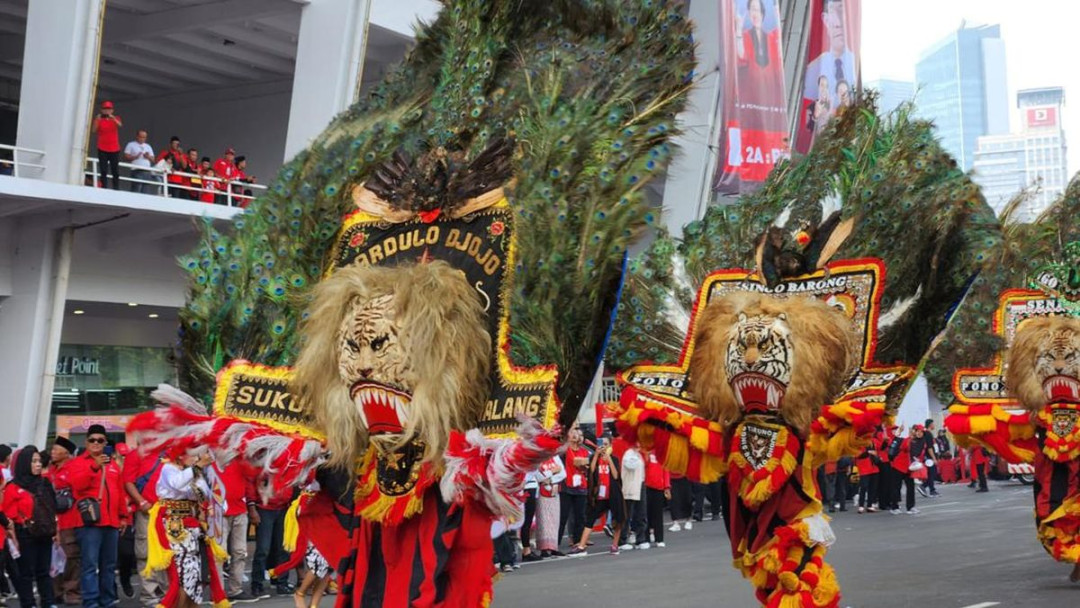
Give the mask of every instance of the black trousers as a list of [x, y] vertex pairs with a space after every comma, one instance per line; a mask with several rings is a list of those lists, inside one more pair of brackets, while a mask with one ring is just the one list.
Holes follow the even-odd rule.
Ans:
[[721, 481], [716, 481], [705, 486], [705, 496], [708, 500], [710, 507], [710, 512], [714, 520], [719, 519], [722, 508], [722, 502]]
[[18, 559], [18, 577], [15, 582], [16, 589], [20, 604], [24, 608], [33, 608], [38, 605], [35, 600], [34, 593], [34, 584], [36, 583], [42, 606], [47, 607], [53, 605], [53, 583], [50, 575], [52, 542], [52, 537], [34, 537], [19, 533], [18, 540], [20, 555]]
[[878, 483], [880, 474], [876, 473], [875, 474], [865, 475], [860, 477], [858, 500], [858, 507], [868, 507], [873, 505], [878, 499]]
[[135, 536], [135, 531], [134, 526], [129, 526], [119, 537], [118, 544], [117, 561], [117, 565], [121, 581], [131, 582], [132, 578], [136, 571]]
[[981, 489], [988, 489], [987, 480], [987, 464], [977, 464], [976, 467], [978, 479], [978, 487]]
[[691, 486], [692, 504], [692, 516], [695, 521], [703, 521], [704, 517], [704, 507], [706, 491], [705, 485], [695, 482], [690, 482]]
[[572, 494], [564, 489], [560, 494], [560, 508], [559, 541], [561, 541], [569, 523], [570, 544], [575, 544], [580, 540], [585, 524], [587, 494]]
[[509, 565], [513, 565], [516, 557], [513, 545], [513, 536], [512, 532], [508, 531], [493, 540], [496, 561], [500, 566]]
[[906, 493], [905, 500], [905, 506], [908, 511], [915, 507], [915, 480], [908, 474], [901, 473], [894, 470], [894, 475], [892, 509], [898, 509], [900, 500], [901, 487], [902, 485]]
[[523, 523], [520, 534], [523, 551], [530, 551], [531, 530], [536, 511], [537, 491], [536, 489], [527, 490], [527, 496], [524, 505], [524, 516]]
[[646, 501], [647, 521], [645, 541], [648, 540], [648, 531], [652, 530], [654, 537], [656, 543], [664, 542], [664, 509], [666, 501], [663, 490], [658, 490], [651, 488], [646, 488]]
[[[98, 154], [99, 163], [98, 166], [103, 187], [120, 190], [119, 156], [119, 151], [113, 152], [107, 152], [99, 149]], [[108, 178], [111, 174], [112, 180], [112, 185], [110, 186]]]
[[878, 483], [878, 505], [881, 510], [890, 510], [899, 506], [894, 507], [893, 494], [894, 479], [898, 474], [888, 462], [882, 462]]
[[846, 510], [846, 503], [848, 496], [849, 477], [850, 471], [846, 470], [844, 471], [839, 471], [834, 475], [835, 479], [833, 498], [833, 503], [839, 503], [840, 510]]
[[691, 483], [687, 478], [671, 478], [671, 514], [673, 519], [677, 521], [689, 520], [691, 516], [693, 508], [693, 495]]
[[[629, 519], [629, 525], [630, 531], [634, 533], [637, 545], [647, 541], [647, 535], [648, 527], [646, 517], [646, 505], [645, 496], [643, 492], [641, 500], [626, 500], [626, 507]], [[623, 536], [628, 539], [628, 534]]]

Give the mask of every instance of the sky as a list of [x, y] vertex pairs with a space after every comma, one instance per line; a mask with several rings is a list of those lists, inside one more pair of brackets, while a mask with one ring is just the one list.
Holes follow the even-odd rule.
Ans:
[[1049, 86], [1064, 86], [1066, 99], [1062, 119], [1066, 132], [1070, 174], [1080, 170], [1080, 70], [1075, 67], [1080, 54], [1080, 32], [1077, 28], [1080, 16], [1080, 3], [1065, 0], [862, 0], [862, 81], [867, 82], [883, 77], [914, 81], [915, 65], [921, 52], [959, 27], [964, 18], [971, 24], [1000, 24], [1006, 52], [1011, 132], [1019, 131], [1020, 124], [1016, 101], [1016, 90]]

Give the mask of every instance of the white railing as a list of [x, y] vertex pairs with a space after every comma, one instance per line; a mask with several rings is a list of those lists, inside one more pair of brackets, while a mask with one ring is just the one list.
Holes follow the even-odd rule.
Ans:
[[620, 389], [614, 377], [602, 377], [602, 384], [601, 388], [600, 401], [605, 402], [618, 402], [620, 399]]
[[[0, 175], [9, 175], [15, 177], [25, 176], [26, 170], [29, 169], [33, 172], [39, 174], [43, 172], [45, 168], [45, 152], [43, 151], [6, 144], [0, 144], [0, 150], [6, 151], [10, 151], [12, 158], [11, 160], [4, 159], [0, 160]], [[26, 160], [28, 157], [33, 158], [34, 161]]]
[[[136, 184], [143, 194], [168, 198], [176, 198], [177, 191], [189, 192], [187, 200], [201, 201], [204, 195], [213, 194], [215, 203], [231, 207], [244, 206], [254, 198], [254, 190], [266, 190], [267, 186], [239, 180], [226, 180], [216, 177], [211, 178], [181, 171], [165, 171], [150, 167], [139, 166], [120, 161], [119, 168], [131, 171], [139, 171], [151, 174], [150, 180], [121, 175], [119, 181], [128, 185], [124, 190], [135, 191]], [[93, 187], [102, 187], [103, 181], [99, 166], [99, 158], [87, 157], [88, 168], [84, 175], [92, 180], [89, 185]], [[180, 183], [169, 183], [166, 177], [170, 175], [198, 179], [203, 182], [211, 181], [218, 185], [213, 191]], [[253, 191], [252, 195], [243, 194], [245, 190]]]

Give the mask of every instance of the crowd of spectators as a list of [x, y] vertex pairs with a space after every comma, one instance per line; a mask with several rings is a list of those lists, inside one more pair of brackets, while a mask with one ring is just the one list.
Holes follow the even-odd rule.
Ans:
[[[7, 532], [0, 553], [0, 607], [16, 596], [20, 606], [116, 606], [121, 594], [147, 607], [159, 606], [170, 585], [164, 572], [142, 577], [149, 555], [150, 514], [161, 493], [172, 491], [162, 476], [169, 462], [163, 453], [142, 453], [123, 443], [113, 443], [101, 425], [92, 425], [81, 448], [66, 437], [57, 437], [48, 452], [31, 445], [16, 449], [0, 444], [0, 523]], [[290, 581], [290, 571], [279, 571], [289, 558], [283, 548], [284, 515], [295, 496], [293, 491], [265, 502], [258, 500], [254, 484], [242, 474], [237, 462], [220, 469], [208, 455], [189, 466], [199, 467], [199, 475], [218, 479], [226, 508], [218, 542], [229, 555], [215, 570], [231, 602], [248, 603], [272, 596], [270, 592], [291, 597], [299, 591]], [[255, 529], [255, 551], [250, 564], [248, 554], [249, 526]], [[250, 590], [243, 586], [251, 565]], [[266, 571], [273, 570], [274, 577], [267, 580]]]
[[167, 148], [156, 154], [152, 145], [148, 143], [149, 135], [145, 129], [138, 129], [133, 139], [121, 148], [120, 130], [124, 122], [115, 112], [114, 103], [105, 100], [101, 105], [100, 113], [92, 120], [91, 129], [96, 136], [98, 167], [98, 186], [120, 190], [120, 162], [130, 165], [130, 191], [223, 205], [232, 197], [234, 205], [245, 207], [253, 195], [251, 184], [255, 184], [255, 177], [247, 173], [247, 158], [242, 155], [238, 156], [233, 148], [227, 148], [217, 160], [213, 161], [194, 147], [184, 148], [178, 135], [171, 137]]

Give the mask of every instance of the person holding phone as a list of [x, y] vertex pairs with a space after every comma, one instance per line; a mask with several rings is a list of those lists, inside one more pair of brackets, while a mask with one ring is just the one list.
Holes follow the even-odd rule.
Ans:
[[561, 510], [559, 529], [560, 543], [569, 523], [569, 537], [572, 548], [576, 540], [580, 537], [585, 526], [585, 514], [588, 491], [588, 467], [590, 460], [589, 450], [583, 445], [583, 435], [581, 429], [575, 426], [568, 433], [569, 444], [565, 456], [566, 477], [560, 494]]
[[82, 524], [75, 530], [82, 560], [80, 583], [83, 606], [111, 606], [117, 603], [116, 575], [120, 516], [126, 498], [122, 488], [121, 470], [106, 451], [108, 441], [105, 427], [96, 423], [88, 428], [84, 452], [72, 462], [72, 491]]
[[597, 521], [610, 511], [613, 541], [609, 553], [618, 555], [621, 535], [626, 519], [626, 509], [623, 497], [620, 472], [620, 463], [613, 453], [613, 448], [610, 437], [603, 436], [599, 447], [591, 459], [589, 470], [589, 477], [588, 514], [585, 520], [585, 526], [576, 547], [569, 553], [573, 554], [585, 552], [590, 534]]
[[[107, 188], [119, 189], [119, 168], [120, 156], [119, 129], [123, 124], [119, 116], [115, 115], [114, 104], [107, 100], [102, 102], [100, 112], [92, 121], [91, 130], [97, 137], [98, 164], [102, 185]], [[111, 174], [112, 183], [110, 187], [108, 178]]]

